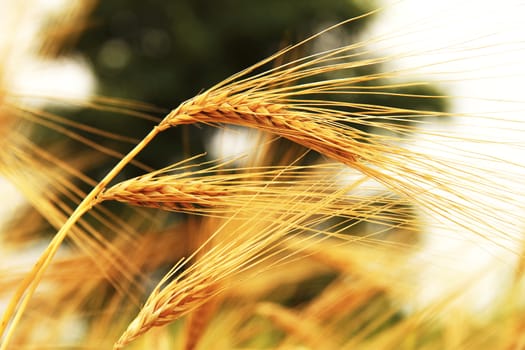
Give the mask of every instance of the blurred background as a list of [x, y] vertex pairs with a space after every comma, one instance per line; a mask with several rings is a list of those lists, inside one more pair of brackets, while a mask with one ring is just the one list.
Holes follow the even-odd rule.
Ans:
[[[332, 25], [367, 12], [379, 5], [373, 1], [278, 1], [250, 2], [237, 0], [215, 1], [181, 1], [176, 2], [154, 1], [103, 1], [96, 3], [83, 31], [69, 49], [71, 53], [81, 56], [91, 68], [97, 84], [96, 94], [145, 102], [161, 109], [159, 116], [202, 91], [267, 57], [285, 47], [296, 43]], [[191, 154], [209, 151], [217, 158], [218, 153], [206, 146], [222, 144], [224, 141], [209, 144], [215, 131], [201, 125], [171, 129], [166, 137], [160, 138], [140, 156], [142, 161], [156, 168], [166, 165], [158, 155], [168, 153], [169, 160], [178, 159], [177, 152]], [[275, 64], [358, 41], [375, 17], [368, 17], [349, 24], [295, 51]], [[353, 96], [352, 102], [388, 105], [434, 110], [445, 110], [444, 102], [435, 100], [364, 94]], [[145, 122], [119, 124], [114, 118], [95, 116], [91, 110], [79, 110], [76, 117], [106, 130], [123, 130], [133, 137], [141, 137], [149, 128]], [[434, 86], [399, 87], [392, 93], [439, 94]], [[379, 63], [355, 69], [354, 75], [376, 74], [384, 69]], [[383, 52], [374, 52], [371, 56], [381, 56]]]

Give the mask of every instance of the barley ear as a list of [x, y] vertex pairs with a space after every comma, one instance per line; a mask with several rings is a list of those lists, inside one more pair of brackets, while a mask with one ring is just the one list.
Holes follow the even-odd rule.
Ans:
[[309, 114], [292, 109], [290, 105], [268, 102], [262, 97], [251, 99], [236, 95], [230, 96], [227, 91], [221, 91], [207, 92], [182, 104], [171, 112], [159, 126], [163, 130], [172, 127], [185, 124], [202, 123], [222, 123], [250, 127], [276, 134], [346, 164], [351, 164], [356, 161], [358, 157], [349, 143], [352, 138], [337, 132], [334, 128], [312, 119]]

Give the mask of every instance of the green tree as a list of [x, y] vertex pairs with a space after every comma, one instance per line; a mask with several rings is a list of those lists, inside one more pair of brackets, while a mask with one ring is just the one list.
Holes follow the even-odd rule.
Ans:
[[[92, 25], [82, 34], [76, 49], [91, 62], [100, 85], [99, 94], [143, 101], [169, 110], [185, 100], [231, 75], [265, 58], [284, 46], [295, 43], [331, 25], [367, 12], [374, 8], [374, 2], [343, 0], [314, 1], [294, 0], [284, 1], [278, 0], [258, 1], [225, 0], [131, 1], [99, 1], [92, 15]], [[203, 139], [207, 129], [193, 127], [188, 129], [180, 128], [170, 131], [169, 138], [159, 138], [156, 148], [152, 146], [142, 154], [142, 160], [155, 167], [166, 165], [158, 162], [159, 149], [182, 150], [180, 140], [184, 140], [194, 154], [204, 150]], [[356, 102], [382, 104], [437, 110], [445, 108], [431, 99], [426, 100], [372, 95], [363, 95], [358, 97]], [[365, 29], [370, 17], [344, 25], [338, 32], [338, 45], [348, 44], [356, 35]], [[114, 122], [114, 118], [102, 118], [93, 115], [93, 111], [84, 111], [83, 118], [104, 129], [117, 130], [122, 134], [124, 126]], [[148, 127], [138, 120], [135, 124], [126, 121], [125, 132], [140, 138]], [[381, 65], [374, 65], [352, 72], [356, 74], [375, 74], [381, 69]], [[436, 94], [433, 88], [411, 88], [409, 94]], [[299, 51], [296, 55], [303, 55], [308, 53]], [[404, 92], [402, 87], [394, 92]]]

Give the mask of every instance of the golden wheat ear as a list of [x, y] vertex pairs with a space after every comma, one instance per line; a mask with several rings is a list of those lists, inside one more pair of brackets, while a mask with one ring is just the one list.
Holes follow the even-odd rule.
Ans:
[[[283, 214], [302, 213], [307, 216], [315, 209], [320, 214], [331, 215], [370, 222], [393, 222], [397, 219], [391, 209], [402, 204], [406, 201], [385, 192], [374, 194], [371, 188], [366, 185], [366, 176], [356, 176], [356, 180], [346, 185], [339, 184], [339, 179], [348, 170], [339, 164], [328, 163], [308, 166], [284, 166], [241, 168], [232, 169], [224, 168], [219, 164], [207, 169], [193, 171], [189, 168], [179, 169], [173, 166], [118, 183], [102, 192], [97, 198], [97, 203], [104, 201], [117, 201], [140, 207], [158, 208], [169, 211], [182, 212], [225, 218], [233, 216], [237, 219], [246, 219], [259, 210], [273, 211], [276, 215]], [[316, 204], [328, 196], [340, 192], [340, 198], [326, 207], [320, 208]], [[295, 200], [298, 204], [285, 208], [271, 204], [282, 201]], [[405, 216], [403, 224], [408, 228], [410, 224]], [[171, 172], [180, 173], [176, 175], [168, 174]]]
[[[319, 215], [313, 206], [311, 216], [301, 212], [294, 214], [293, 206], [301, 201], [288, 197], [267, 206], [281, 206], [283, 211], [265, 210], [253, 211], [251, 216], [238, 219], [233, 216], [215, 221], [209, 238], [194, 254], [203, 253], [196, 262], [190, 265], [189, 259], [175, 266], [171, 272], [164, 277], [149, 296], [142, 308], [115, 345], [115, 349], [119, 349], [147, 332], [152, 328], [166, 325], [197, 310], [220, 294], [238, 284], [240, 275], [246, 273], [245, 278], [255, 277], [260, 270], [259, 266], [266, 261], [274, 258], [283, 250], [278, 246], [290, 236], [297, 236], [310, 228], [313, 237], [333, 234], [330, 230], [315, 229], [316, 225], [328, 224], [333, 215]], [[338, 194], [324, 196], [326, 197], [316, 205], [318, 209], [329, 205], [338, 199]], [[285, 212], [284, 208], [289, 208], [290, 214]], [[302, 240], [309, 241], [310, 237]]]

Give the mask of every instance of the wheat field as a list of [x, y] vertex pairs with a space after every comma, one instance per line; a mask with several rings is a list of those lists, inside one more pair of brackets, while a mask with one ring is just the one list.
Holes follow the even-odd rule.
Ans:
[[[441, 29], [423, 18], [404, 23], [397, 31], [336, 37], [346, 27], [377, 18], [400, 5], [396, 2], [325, 27], [207, 88], [167, 111], [151, 103], [94, 94], [76, 94], [68, 84], [54, 93], [20, 80], [23, 64], [36, 55], [65, 68], [64, 53], [90, 24], [96, 1], [78, 1], [65, 4], [38, 23], [30, 14], [39, 8], [36, 0], [9, 5], [10, 21], [0, 15], [0, 29], [15, 28], [12, 35], [0, 36], [1, 179], [16, 193], [2, 195], [6, 206], [0, 234], [0, 349], [520, 349], [525, 348], [524, 288], [525, 254], [525, 99], [521, 93], [500, 98], [446, 90], [454, 82], [491, 80], [495, 85], [507, 76], [488, 73], [489, 65], [520, 65], [525, 39], [487, 45], [479, 39], [499, 33], [472, 33], [471, 39], [444, 43], [429, 41], [426, 49], [416, 50], [410, 34]], [[188, 127], [203, 131], [199, 135], [209, 147], [204, 153], [193, 150], [172, 135]], [[106, 128], [67, 114], [80, 108], [114, 118], [116, 126]], [[517, 30], [495, 11], [489, 20], [500, 23], [500, 32]], [[438, 23], [445, 27], [453, 21], [454, 9], [446, 9]], [[143, 125], [139, 136], [121, 128], [138, 121]], [[220, 153], [219, 146], [244, 137], [244, 143]], [[149, 164], [142, 155], [153, 149], [155, 164]], [[449, 70], [449, 62], [464, 62], [459, 70]], [[161, 151], [154, 146], [160, 140], [169, 146]], [[502, 54], [513, 62], [499, 62]], [[405, 44], [393, 44], [398, 39], [407, 39]], [[92, 90], [95, 83], [85, 78]]]

